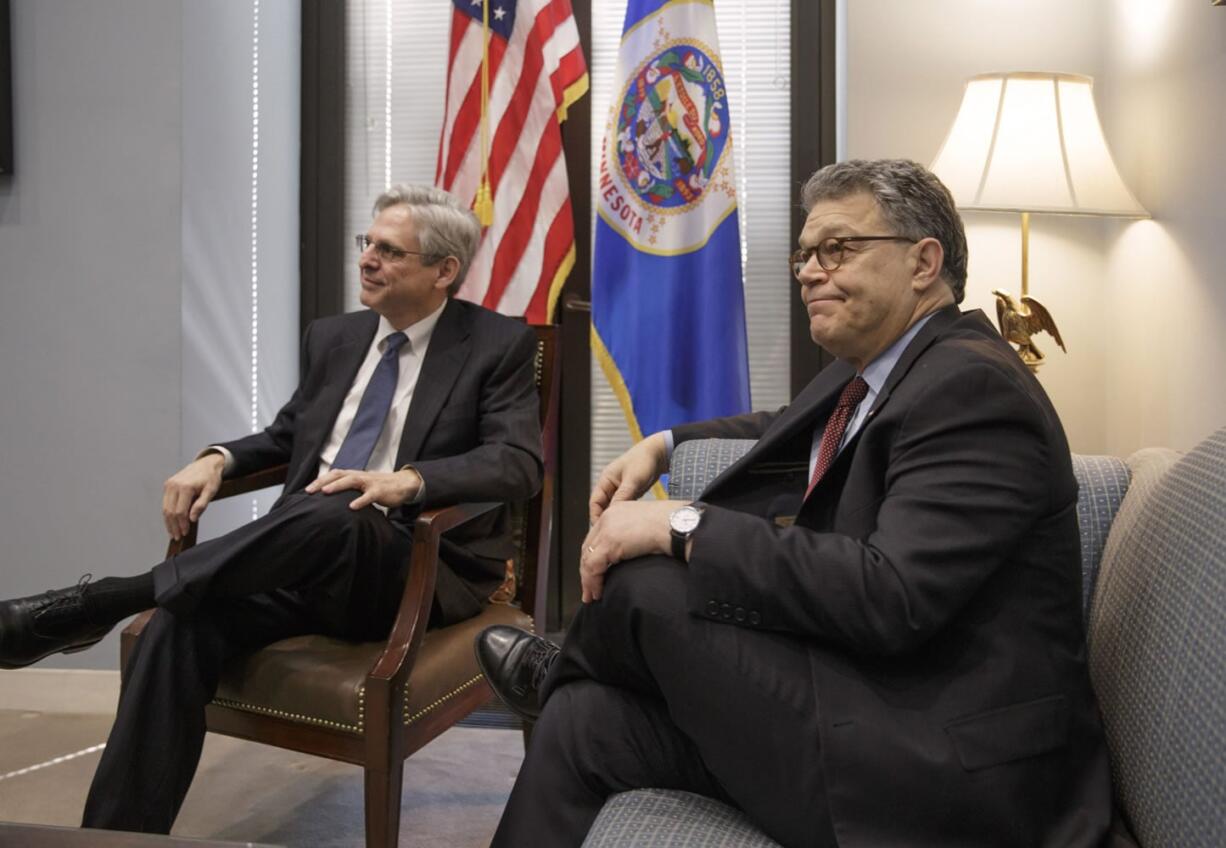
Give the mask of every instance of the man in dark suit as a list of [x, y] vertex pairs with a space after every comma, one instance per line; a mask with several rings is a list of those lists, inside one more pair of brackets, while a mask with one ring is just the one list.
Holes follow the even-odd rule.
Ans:
[[[529, 749], [494, 844], [578, 845], [608, 794], [637, 787], [683, 788], [732, 804], [786, 846], [1091, 846], [1101, 841], [1110, 817], [1109, 773], [1101, 728], [1084, 658], [1075, 482], [1062, 426], [1043, 389], [980, 312], [960, 313], [968, 257], [962, 225], [946, 187], [916, 163], [888, 160], [833, 164], [811, 177], [802, 193], [808, 216], [792, 261], [815, 341], [839, 357], [782, 410], [690, 424], [644, 439], [603, 471], [590, 500], [592, 524], [580, 561], [584, 601], [561, 650], [509, 628], [487, 630], [478, 640], [478, 655], [500, 694], [529, 719], [540, 713]], [[756, 446], [712, 483], [694, 504], [637, 500], [666, 468], [672, 444], [701, 437], [756, 438]]]
[[[204, 511], [223, 478], [288, 463], [285, 491], [268, 514], [223, 536], [197, 545], [136, 577], [112, 578], [0, 604], [0, 667], [24, 666], [57, 651], [82, 649], [96, 642], [123, 617], [156, 606], [127, 666], [118, 714], [86, 803], [85, 826], [168, 832], [194, 774], [205, 733], [204, 712], [226, 660], [286, 637], [313, 631], [362, 641], [386, 635], [405, 584], [412, 524], [420, 510], [467, 501], [504, 501], [529, 497], [540, 484], [542, 464], [534, 371], [535, 335], [521, 323], [452, 298], [480, 243], [480, 227], [470, 210], [438, 189], [397, 185], [376, 200], [373, 223], [359, 240], [362, 312], [320, 319], [307, 328], [302, 346], [301, 380], [293, 396], [265, 431], [207, 449], [165, 483], [163, 515], [170, 536], [180, 538]], [[449, 623], [473, 616], [501, 581], [510, 544], [502, 514], [446, 541], [431, 621]]]

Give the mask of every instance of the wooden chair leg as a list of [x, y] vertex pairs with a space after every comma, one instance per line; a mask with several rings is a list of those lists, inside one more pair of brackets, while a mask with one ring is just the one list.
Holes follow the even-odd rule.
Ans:
[[365, 768], [365, 824], [367, 848], [396, 848], [398, 842], [403, 773], [403, 762], [397, 761], [390, 764], [387, 769]]

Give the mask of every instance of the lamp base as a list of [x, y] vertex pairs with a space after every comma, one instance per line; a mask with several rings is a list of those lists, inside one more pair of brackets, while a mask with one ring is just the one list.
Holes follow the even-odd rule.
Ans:
[[1041, 332], [1047, 332], [1053, 337], [1062, 350], [1067, 351], [1053, 319], [1048, 311], [1041, 303], [1025, 294], [1018, 305], [1008, 292], [998, 289], [992, 291], [995, 296], [999, 331], [1006, 341], [1014, 345], [1022, 361], [1034, 374], [1045, 361], [1045, 356], [1034, 343], [1032, 336]]

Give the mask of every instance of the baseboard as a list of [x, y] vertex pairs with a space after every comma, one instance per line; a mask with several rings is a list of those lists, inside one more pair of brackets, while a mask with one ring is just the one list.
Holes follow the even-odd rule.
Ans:
[[22, 669], [1, 672], [3, 683], [0, 687], [0, 710], [52, 713], [95, 714], [114, 714], [121, 684], [118, 670], [42, 669]]

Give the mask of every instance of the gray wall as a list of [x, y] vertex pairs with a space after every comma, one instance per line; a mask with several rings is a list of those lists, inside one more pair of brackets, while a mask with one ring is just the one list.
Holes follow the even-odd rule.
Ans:
[[[16, 175], [0, 184], [0, 597], [13, 597], [73, 584], [82, 575], [133, 574], [151, 567], [166, 549], [160, 507], [162, 481], [210, 441], [238, 437], [252, 430], [253, 352], [256, 360], [254, 403], [258, 427], [266, 424], [292, 389], [297, 370], [297, 230], [299, 7], [297, 0], [262, 0], [256, 65], [254, 3], [222, 0], [17, 0], [12, 4]], [[41, 667], [115, 669], [118, 632], [93, 651], [47, 659]], [[252, 500], [211, 510], [201, 528], [205, 538], [251, 517]], [[252, 282], [258, 284], [258, 331], [253, 349]], [[258, 147], [251, 83], [259, 70]]]
[[[129, 574], [151, 565], [165, 544], [158, 511], [162, 481], [180, 455], [180, 4], [149, 0], [110, 0], [100, 3], [59, 0], [15, 0], [12, 10], [16, 174], [0, 185], [0, 594], [10, 597], [74, 583], [83, 572]], [[105, 648], [58, 660], [61, 667], [116, 667], [113, 636]]]

